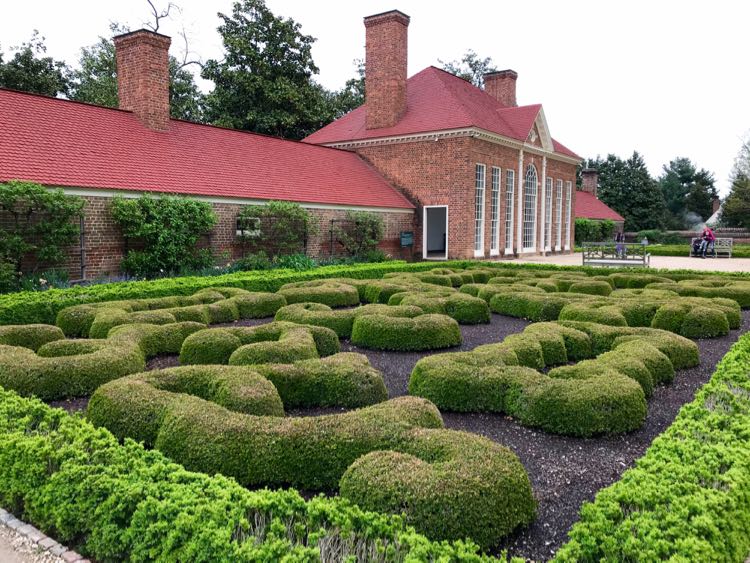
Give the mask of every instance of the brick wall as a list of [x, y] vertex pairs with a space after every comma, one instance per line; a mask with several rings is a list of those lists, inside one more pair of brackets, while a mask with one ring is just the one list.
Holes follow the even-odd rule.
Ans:
[[[119, 266], [127, 247], [120, 230], [112, 218], [109, 209], [111, 198], [85, 195], [84, 241], [85, 279], [115, 276], [120, 273]], [[242, 206], [238, 204], [214, 203], [213, 207], [218, 217], [217, 224], [210, 235], [199, 242], [198, 246], [212, 248], [214, 254], [220, 262], [225, 258], [229, 260], [240, 258], [245, 250], [236, 235], [236, 218]], [[400, 231], [414, 231], [414, 214], [386, 212], [382, 214], [385, 224], [385, 234], [380, 246], [385, 252], [399, 258], [411, 258], [411, 254], [400, 249]], [[318, 234], [308, 240], [307, 255], [315, 257], [326, 257], [331, 255], [330, 230], [331, 219], [345, 219], [346, 210], [310, 209], [310, 213], [319, 225]], [[62, 266], [74, 280], [81, 279], [81, 250], [78, 242], [69, 248], [68, 258]], [[334, 243], [333, 255], [341, 255], [344, 251]]]

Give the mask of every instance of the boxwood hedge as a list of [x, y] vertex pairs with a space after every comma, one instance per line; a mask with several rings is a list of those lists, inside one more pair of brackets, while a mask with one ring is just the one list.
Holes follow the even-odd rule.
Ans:
[[358, 316], [354, 321], [351, 338], [352, 343], [367, 348], [398, 351], [415, 351], [445, 348], [461, 345], [462, 337], [458, 323], [453, 319], [445, 315], [435, 314], [425, 314], [413, 318], [397, 317], [388, 317], [381, 315], [368, 315]]
[[301, 563], [313, 560], [344, 561], [351, 556], [369, 558], [369, 553], [384, 562], [419, 561], [454, 561], [479, 563], [495, 559], [478, 553], [477, 546], [471, 542], [433, 543], [406, 525], [402, 517], [365, 512], [345, 499], [316, 497], [306, 502], [296, 491], [247, 490], [228, 477], [189, 472], [157, 451], [149, 451], [127, 439], [122, 446], [107, 430], [94, 428], [88, 421], [48, 407], [36, 399], [22, 399], [13, 393], [0, 389], [0, 479], [0, 498], [4, 507], [86, 556], [101, 561], [192, 561], [198, 563], [221, 561], [283, 561]]
[[[496, 544], [501, 537], [533, 518], [535, 506], [528, 477], [516, 456], [509, 450], [483, 437], [443, 429], [442, 418], [433, 404], [416, 397], [403, 397], [342, 414], [317, 417], [286, 418], [275, 415], [269, 396], [275, 389], [263, 388], [261, 403], [265, 412], [249, 414], [259, 399], [244, 402], [245, 386], [257, 384], [260, 380], [238, 377], [232, 394], [229, 386], [207, 385], [205, 381], [175, 384], [175, 370], [120, 379], [100, 387], [90, 401], [88, 415], [91, 420], [110, 429], [117, 437], [137, 436], [188, 468], [232, 477], [245, 486], [292, 486], [315, 490], [336, 490], [341, 479], [341, 495], [369, 508], [403, 513], [407, 521], [432, 538], [452, 540], [470, 537], [484, 547]], [[176, 393], [147, 381], [167, 376]], [[371, 493], [381, 480], [390, 484], [380, 495]], [[223, 405], [208, 401], [218, 394]], [[404, 474], [405, 464], [419, 469]], [[392, 501], [397, 494], [402, 500], [397, 507]]]
[[750, 549], [750, 497], [747, 493], [750, 487], [750, 386], [747, 375], [750, 370], [750, 335], [743, 335], [719, 364], [711, 379], [697, 394], [693, 402], [683, 407], [670, 427], [656, 438], [644, 456], [614, 484], [599, 491], [594, 502], [584, 504], [578, 521], [569, 532], [570, 541], [556, 553], [555, 562], [594, 561], [744, 561]]

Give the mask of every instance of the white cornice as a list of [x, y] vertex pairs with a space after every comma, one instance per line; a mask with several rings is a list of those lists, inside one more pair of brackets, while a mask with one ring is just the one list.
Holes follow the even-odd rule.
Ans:
[[[582, 160], [572, 157], [524, 142], [513, 139], [476, 127], [469, 127], [460, 129], [444, 130], [421, 133], [356, 140], [327, 143], [321, 145], [342, 149], [353, 149], [374, 146], [414, 142], [437, 141], [443, 139], [468, 137], [477, 138], [494, 143], [546, 157], [550, 159], [578, 165]], [[543, 122], [546, 128], [546, 122]]]
[[[222, 197], [211, 197], [180, 193], [169, 193], [128, 190], [50, 186], [59, 188], [69, 195], [110, 198], [120, 196], [130, 199], [137, 198], [147, 193], [156, 196], [180, 196], [204, 202], [219, 204], [252, 205], [263, 205], [268, 204], [270, 200], [246, 198]], [[416, 210], [405, 208], [392, 208], [369, 206], [352, 206], [316, 203], [298, 202], [300, 206], [307, 209], [338, 210], [368, 211], [386, 213], [400, 213], [413, 214]]]

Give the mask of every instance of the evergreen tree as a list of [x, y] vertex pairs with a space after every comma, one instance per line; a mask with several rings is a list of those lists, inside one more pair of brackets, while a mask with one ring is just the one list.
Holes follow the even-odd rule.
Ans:
[[[71, 99], [111, 107], [118, 107], [118, 100], [115, 49], [113, 40], [101, 36], [96, 44], [82, 49], [78, 69], [72, 72]], [[202, 96], [191, 73], [180, 64], [175, 57], [169, 56], [170, 85], [170, 114], [174, 118], [196, 121], [202, 121]], [[113, 23], [110, 27], [113, 35], [128, 32], [127, 28]]]
[[633, 231], [662, 228], [665, 209], [665, 202], [658, 185], [650, 175], [642, 157], [637, 151], [629, 159], [623, 160], [611, 153], [604, 159], [588, 160], [587, 167], [598, 169], [599, 175], [598, 197], [624, 217], [626, 229]]
[[0, 51], [0, 87], [51, 96], [67, 95], [69, 87], [69, 69], [63, 61], [56, 61], [51, 57], [45, 56], [46, 48], [43, 37], [35, 30], [29, 42], [13, 49], [16, 53], [7, 62], [3, 62], [3, 56]]
[[663, 173], [659, 180], [659, 184], [665, 199], [668, 211], [666, 221], [668, 227], [679, 229], [692, 226], [696, 223], [708, 219], [712, 213], [713, 200], [719, 195], [715, 187], [713, 175], [705, 169], [697, 170], [696, 166], [687, 158], [676, 158], [663, 167]]
[[750, 178], [743, 175], [737, 175], [734, 180], [729, 194], [723, 204], [721, 214], [721, 223], [731, 227], [741, 227], [746, 229], [750, 229]]
[[486, 73], [498, 71], [490, 57], [485, 58], [481, 58], [472, 50], [468, 50], [461, 59], [447, 62], [439, 60], [444, 70], [462, 78], [481, 88], [484, 86], [484, 76]]
[[206, 98], [206, 116], [208, 121], [214, 124], [296, 139], [304, 137], [331, 121], [335, 115], [332, 95], [311, 79], [318, 71], [311, 56], [311, 48], [314, 38], [301, 33], [299, 24], [292, 20], [275, 16], [266, 6], [263, 0], [242, 0], [234, 3], [231, 15], [218, 14], [223, 22], [218, 29], [223, 41], [225, 52], [223, 60], [207, 60], [202, 73], [203, 78], [214, 81], [215, 88]]

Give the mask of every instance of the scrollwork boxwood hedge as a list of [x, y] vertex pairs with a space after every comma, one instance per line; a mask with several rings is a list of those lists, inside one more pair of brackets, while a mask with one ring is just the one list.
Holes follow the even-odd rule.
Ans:
[[458, 323], [448, 315], [432, 314], [421, 315], [413, 318], [401, 317], [389, 317], [375, 314], [359, 316], [354, 321], [351, 338], [352, 343], [368, 348], [397, 351], [415, 351], [446, 348], [460, 345], [463, 341]]
[[[87, 416], [96, 424], [105, 426], [120, 438], [135, 436], [191, 469], [230, 476], [245, 486], [291, 486], [315, 490], [337, 489], [341, 479], [341, 494], [370, 509], [402, 512], [408, 522], [432, 538], [453, 540], [469, 537], [483, 546], [491, 546], [516, 527], [532, 521], [535, 507], [528, 478], [516, 456], [504, 447], [476, 435], [445, 430], [438, 410], [428, 401], [415, 397], [402, 397], [343, 414], [318, 417], [286, 418], [278, 416], [275, 389], [265, 378], [242, 377], [226, 370], [252, 370], [248, 368], [221, 368], [204, 368], [196, 382], [194, 368], [177, 368], [119, 379], [100, 387], [90, 401]], [[366, 493], [384, 480], [391, 484], [380, 496]], [[396, 507], [393, 499], [400, 493], [403, 501]], [[407, 474], [402, 471], [406, 465], [417, 469]]]
[[26, 399], [0, 388], [0, 475], [0, 499], [4, 507], [86, 556], [101, 561], [190, 561], [201, 563], [220, 561], [251, 562], [281, 560], [297, 562], [316, 560], [342, 560], [350, 554], [378, 554], [382, 562], [440, 560], [479, 563], [495, 559], [479, 553], [476, 545], [470, 542], [432, 542], [406, 525], [402, 517], [366, 512], [343, 498], [316, 497], [306, 502], [296, 491], [248, 491], [226, 476], [189, 472], [157, 451], [148, 451], [129, 439], [122, 444], [105, 429], [95, 429], [88, 421], [49, 407], [35, 399]]

